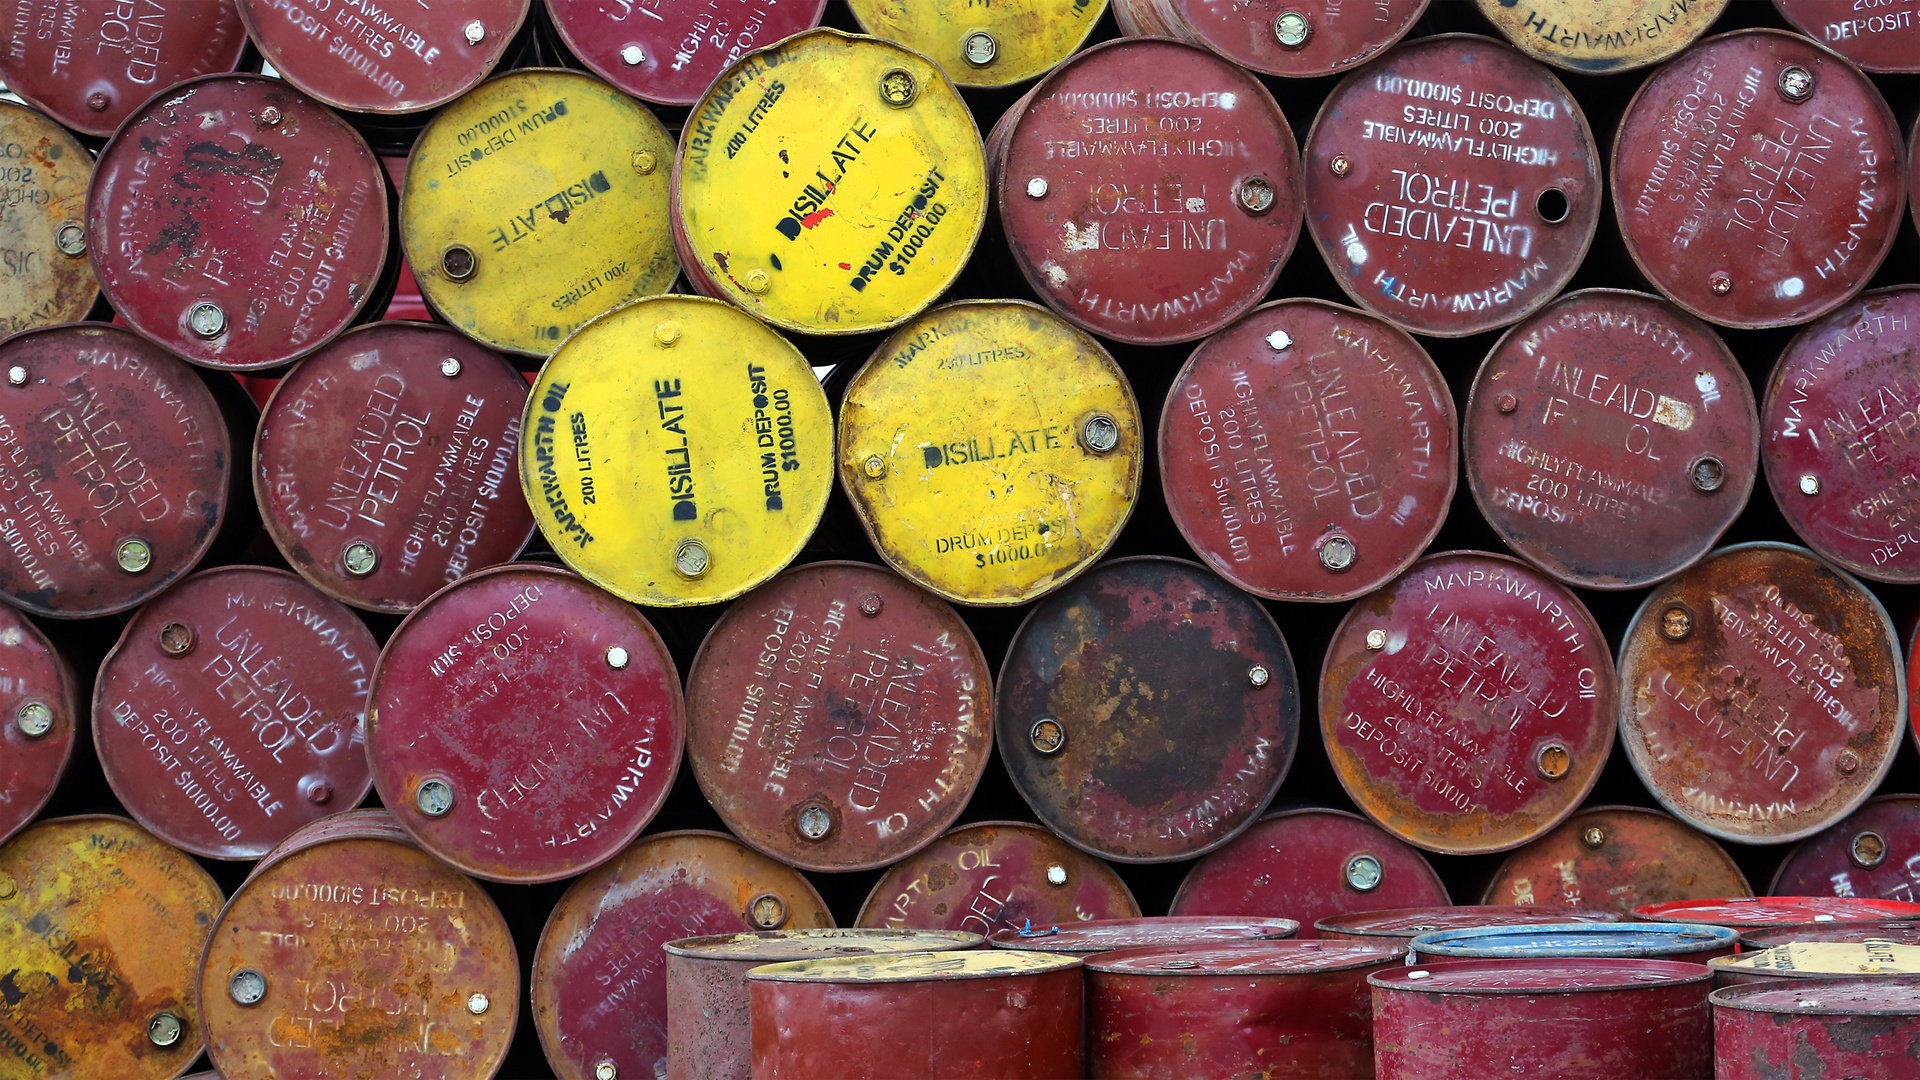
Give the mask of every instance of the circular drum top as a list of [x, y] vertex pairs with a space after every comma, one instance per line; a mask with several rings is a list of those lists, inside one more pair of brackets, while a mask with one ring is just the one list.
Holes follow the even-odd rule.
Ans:
[[1277, 600], [1342, 601], [1370, 592], [1407, 568], [1432, 540], [1444, 522], [1458, 479], [1457, 424], [1447, 383], [1422, 347], [1403, 331], [1362, 311], [1301, 298], [1267, 304], [1200, 345], [1173, 382], [1161, 414], [1159, 438], [1163, 493], [1178, 529], [1209, 566], [1243, 589]]
[[1290, 938], [1300, 929], [1297, 920], [1278, 918], [1189, 916], [1169, 916], [1128, 919], [1095, 920], [1031, 929], [1000, 929], [987, 938], [993, 948], [1086, 956], [1126, 949], [1246, 942]]
[[697, 960], [772, 963], [841, 955], [874, 955], [890, 953], [955, 951], [979, 948], [985, 940], [978, 934], [968, 932], [871, 928], [819, 929], [765, 931], [701, 936], [669, 941], [663, 947], [669, 955]]
[[1900, 131], [1880, 92], [1851, 64], [1796, 34], [1753, 28], [1709, 38], [1673, 59], [1642, 84], [1623, 115], [1613, 149], [1612, 192], [1628, 252], [1650, 280], [1681, 307], [1717, 324], [1748, 329], [1792, 325], [1823, 315], [1847, 300], [1871, 277], [1892, 245], [1906, 192], [1906, 168]]
[[1350, 609], [1329, 645], [1320, 688], [1321, 729], [1335, 772], [1362, 810], [1392, 833], [1422, 848], [1453, 854], [1478, 854], [1511, 849], [1545, 834], [1574, 811], [1596, 781], [1614, 741], [1615, 672], [1606, 640], [1577, 596], [1533, 569], [1503, 556], [1474, 552], [1432, 555]]
[[26, 826], [41, 812], [52, 796], [72, 757], [78, 727], [84, 723], [73, 671], [65, 659], [35, 625], [13, 609], [0, 607], [0, 844]]
[[1644, 905], [1633, 910], [1634, 917], [1648, 921], [1698, 923], [1739, 927], [1774, 927], [1801, 924], [1837, 924], [1885, 921], [1920, 921], [1920, 904], [1896, 900], [1847, 897], [1792, 896], [1725, 898]]
[[1911, 982], [1874, 979], [1833, 978], [1782, 985], [1768, 982], [1729, 986], [1714, 991], [1709, 999], [1714, 1008], [1781, 1014], [1846, 1017], [1879, 1016], [1920, 1016], [1920, 991]]
[[1920, 867], [1920, 795], [1885, 795], [1873, 799], [1833, 827], [1799, 843], [1779, 866], [1768, 891], [1776, 895], [1824, 895], [1900, 898], [1913, 896], [1915, 881], [1910, 863]]
[[134, 109], [156, 93], [200, 75], [231, 71], [238, 65], [247, 42], [246, 31], [232, 3], [208, 2], [131, 4], [126, 0], [19, 0], [0, 24], [0, 78], [10, 90], [68, 127], [91, 136], [110, 136]]
[[1543, 305], [1573, 276], [1595, 233], [1603, 196], [1598, 155], [1588, 124], [1567, 89], [1544, 67], [1490, 38], [1444, 34], [1407, 43], [1347, 76], [1324, 103], [1307, 140], [1305, 168], [1308, 229], [1341, 287], [1360, 305], [1416, 333], [1457, 338], [1512, 323]]
[[1160, 978], [1228, 976], [1306, 975], [1379, 966], [1399, 961], [1408, 954], [1405, 945], [1370, 942], [1271, 940], [1128, 948], [1083, 958], [1087, 970], [1107, 974]]
[[186, 574], [210, 548], [222, 521], [229, 491], [231, 462], [228, 429], [215, 400], [195, 372], [161, 348], [119, 327], [91, 323], [45, 327], [13, 337], [0, 346], [0, 368], [7, 372], [7, 385], [0, 387], [0, 484], [11, 512], [0, 557], [0, 599], [38, 615], [78, 619], [119, 612], [145, 602]]
[[535, 531], [531, 512], [512, 484], [528, 384], [511, 363], [442, 326], [386, 320], [343, 334], [281, 379], [258, 427], [254, 444], [253, 487], [264, 522], [280, 552], [296, 570], [330, 596], [357, 607], [402, 614], [467, 572], [514, 559]]
[[638, 7], [629, 0], [543, 0], [555, 31], [568, 50], [594, 73], [635, 98], [666, 105], [691, 106], [740, 55], [817, 26], [827, 0], [699, 0], [695, 3], [646, 4]]
[[1219, 847], [1253, 822], [1286, 776], [1299, 738], [1299, 696], [1294, 664], [1278, 627], [1264, 607], [1192, 563], [1167, 558], [1134, 558], [1105, 563], [1033, 609], [1009, 646], [997, 693], [996, 738], [1013, 783], [1044, 823], [1077, 847], [1120, 862], [1161, 862], [1198, 855]]
[[984, 4], [974, 0], [848, 0], [853, 15], [865, 31], [924, 53], [943, 67], [959, 86], [988, 88], [1009, 86], [1044, 74], [1077, 50], [1098, 24], [1108, 0], [1008, 0]]
[[1920, 72], [1920, 25], [1911, 0], [1850, 3], [1843, 0], [1774, 0], [1774, 5], [1792, 27], [1869, 72]]
[[529, 0], [436, 0], [410, 5], [333, 4], [330, 0], [237, 0], [238, 11], [263, 59], [288, 82], [331, 106], [356, 112], [383, 114], [420, 112], [447, 103], [479, 83], [499, 61], [528, 13]]
[[772, 964], [752, 969], [747, 975], [749, 982], [779, 982], [867, 984], [932, 982], [1043, 975], [1078, 968], [1081, 962], [1077, 957], [996, 949], [823, 958]]
[[703, 293], [723, 297], [776, 326], [801, 333], [846, 334], [888, 328], [916, 314], [948, 288], [963, 269], [984, 224], [987, 199], [984, 150], [969, 108], [940, 67], [918, 53], [884, 41], [820, 28], [743, 56], [716, 81], [688, 118], [674, 166], [675, 238], [690, 279]]
[[1640, 990], [1707, 981], [1713, 977], [1704, 965], [1683, 962], [1624, 958], [1577, 958], [1557, 957], [1536, 959], [1498, 959], [1448, 960], [1432, 965], [1405, 965], [1373, 974], [1368, 980], [1376, 989], [1434, 994], [1493, 995], [1536, 995], [1606, 991]]
[[1310, 77], [1338, 73], [1365, 61], [1404, 37], [1427, 8], [1429, 0], [1374, 0], [1363, 7], [1331, 2], [1302, 3], [1297, 0], [1242, 0], [1228, 5], [1209, 0], [1113, 0], [1116, 17], [1123, 34], [1182, 38], [1204, 45], [1244, 67], [1282, 77]]
[[1633, 70], [1657, 63], [1686, 47], [1714, 24], [1730, 0], [1613, 0], [1603, 5], [1587, 0], [1476, 0], [1480, 13], [1515, 46], [1537, 60], [1586, 75], [1603, 75]]
[[1766, 388], [1763, 465], [1776, 503], [1792, 528], [1811, 548], [1855, 574], [1881, 581], [1910, 584], [1920, 580], [1920, 485], [1909, 478], [1920, 472], [1920, 450], [1908, 438], [1920, 389], [1920, 287], [1904, 286], [1865, 294], [1802, 330], [1780, 355]]
[[1756, 949], [1767, 949], [1798, 942], [1861, 942], [1871, 939], [1885, 940], [1904, 945], [1920, 945], [1920, 921], [1885, 921], [1864, 922], [1797, 923], [1744, 931], [1741, 935], [1741, 944]]
[[1507, 545], [1563, 582], [1595, 589], [1637, 588], [1673, 574], [1703, 556], [1745, 507], [1755, 479], [1760, 435], [1752, 392], [1737, 361], [1712, 329], [1660, 298], [1633, 292], [1596, 289], [1566, 294], [1510, 330], [1491, 350], [1475, 378], [1464, 420], [1466, 472], [1477, 506]]
[[856, 919], [859, 926], [964, 930], [987, 934], [1003, 929], [1029, 930], [1092, 920], [1140, 917], [1140, 908], [1123, 881], [1105, 863], [1073, 849], [1043, 827], [1017, 822], [980, 822], [952, 830], [916, 854], [894, 865], [875, 884]]
[[1620, 660], [1619, 731], [1635, 772], [1657, 800], [1676, 816], [1711, 835], [1740, 842], [1775, 843], [1798, 839], [1833, 825], [1864, 802], [1889, 770], [1906, 722], [1906, 690], [1892, 624], [1876, 597], [1849, 576], [1804, 549], [1783, 544], [1755, 543], [1726, 548], [1651, 591], [1625, 633]]
[[764, 324], [721, 302], [686, 296], [662, 296], [634, 302], [583, 327], [543, 368], [527, 402], [520, 456], [521, 483], [536, 520], [561, 558], [589, 580], [628, 600], [652, 606], [683, 606], [728, 600], [771, 578], [798, 554], [824, 513], [832, 482], [832, 415], [818, 381], [797, 348]]
[[1634, 957], [1682, 956], [1717, 950], [1732, 952], [1741, 937], [1733, 928], [1704, 925], [1627, 923], [1603, 924], [1566, 923], [1519, 927], [1492, 926], [1443, 930], [1420, 935], [1414, 942], [1415, 951], [1423, 958]]
[[668, 795], [680, 758], [686, 722], [678, 675], [664, 645], [640, 611], [562, 569], [510, 564], [482, 571], [436, 593], [395, 629], [381, 657], [368, 702], [367, 749], [380, 799], [424, 848], [470, 874], [497, 881], [540, 882], [576, 875], [618, 854], [650, 821]]
[[[8, 286], [0, 298], [0, 338], [37, 326], [82, 320], [90, 312], [99, 291], [91, 261], [86, 257], [85, 202], [93, 170], [92, 158], [78, 140], [46, 116], [13, 102], [0, 101], [0, 176], [5, 178], [0, 205], [0, 252], [4, 252]], [[5, 29], [0, 26], [0, 59], [6, 56]]]
[[1007, 113], [992, 135], [997, 205], [1011, 251], [1034, 290], [1061, 315], [1098, 334], [1134, 344], [1162, 344], [1195, 340], [1223, 327], [1257, 304], [1271, 287], [1299, 237], [1301, 209], [1298, 152], [1293, 132], [1271, 95], [1255, 77], [1203, 49], [1170, 40], [1121, 39], [1096, 46], [1061, 65]]
[[1631, 807], [1591, 807], [1574, 814], [1549, 834], [1509, 854], [1487, 885], [1483, 903], [1526, 904], [1546, 903], [1629, 912], [1637, 905], [1675, 900], [1750, 895], [1754, 891], [1735, 860], [1711, 838], [1661, 812]]
[[1452, 906], [1372, 910], [1339, 914], [1318, 920], [1314, 926], [1324, 938], [1383, 938], [1410, 939], [1435, 932], [1498, 926], [1550, 925], [1583, 923], [1602, 924], [1619, 923], [1627, 917], [1622, 913], [1554, 906], [1504, 905], [1460, 905]]
[[1794, 942], [1767, 949], [1717, 957], [1708, 962], [1717, 973], [1796, 978], [1873, 975], [1909, 978], [1920, 975], [1920, 947], [1882, 939], [1869, 938], [1858, 942]]
[[154, 98], [133, 115], [100, 153], [89, 194], [86, 242], [105, 296], [130, 327], [192, 363], [227, 370], [258, 370], [282, 365], [318, 349], [361, 315], [381, 275], [388, 252], [388, 184], [380, 164], [362, 137], [336, 114], [277, 79], [248, 75], [212, 75], [190, 82]]

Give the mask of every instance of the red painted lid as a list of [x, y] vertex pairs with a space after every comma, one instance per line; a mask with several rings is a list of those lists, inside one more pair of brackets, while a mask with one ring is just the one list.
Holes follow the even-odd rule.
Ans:
[[993, 948], [1081, 955], [1112, 952], [1116, 950], [1226, 943], [1291, 938], [1300, 926], [1292, 919], [1274, 918], [1191, 916], [1165, 916], [1082, 921], [1059, 925], [999, 929], [987, 938]]
[[1626, 921], [1628, 916], [1617, 912], [1542, 905], [1460, 905], [1420, 908], [1389, 909], [1341, 914], [1319, 920], [1315, 927], [1323, 936], [1410, 939], [1430, 932], [1492, 926], [1549, 925], [1572, 923], [1613, 923]]
[[1778, 867], [1768, 892], [1777, 895], [1833, 895], [1908, 900], [1914, 898], [1916, 883], [1911, 865], [1920, 868], [1920, 796], [1896, 794], [1876, 797], [1836, 825], [1799, 843]]
[[691, 3], [634, 3], [630, 0], [544, 0], [559, 39], [588, 69], [630, 95], [658, 104], [689, 105], [696, 103], [725, 69], [744, 54], [818, 25], [827, 0], [697, 0]]
[[0, 844], [29, 824], [44, 808], [65, 771], [72, 756], [77, 727], [84, 722], [72, 668], [41, 632], [22, 613], [0, 606]]
[[1817, 942], [1862, 943], [1870, 939], [1883, 940], [1902, 945], [1920, 946], [1920, 921], [1895, 921], [1878, 920], [1862, 922], [1797, 923], [1746, 930], [1740, 936], [1741, 944], [1755, 950], [1765, 950], [1788, 944]]
[[1405, 945], [1368, 942], [1276, 940], [1130, 948], [1084, 958], [1087, 970], [1114, 975], [1165, 977], [1229, 975], [1240, 976], [1308, 974], [1373, 967], [1399, 963], [1408, 951]]
[[1774, 5], [1793, 28], [1870, 72], [1920, 72], [1920, 25], [1910, 4], [1860, 3], [1856, 0], [1774, 0]]
[[1711, 993], [1709, 1000], [1716, 1009], [1802, 1016], [1833, 1016], [1842, 1017], [1877, 1016], [1920, 1017], [1920, 986], [1913, 980], [1881, 977], [1853, 979], [1846, 978], [1797, 980], [1785, 985], [1772, 980], [1724, 987]]
[[1092, 920], [1140, 917], [1140, 908], [1128, 888], [1108, 865], [1071, 847], [1043, 827], [1005, 821], [975, 823], [952, 830], [922, 850], [894, 865], [874, 884], [855, 922], [865, 927], [966, 930], [986, 935], [1002, 929], [1028, 929]]
[[1368, 982], [1379, 990], [1476, 995], [1525, 995], [1560, 992], [1627, 991], [1669, 987], [1711, 980], [1712, 974], [1704, 964], [1633, 958], [1588, 958], [1556, 957], [1536, 959], [1451, 960], [1439, 963], [1397, 967], [1370, 975]]
[[445, 104], [480, 82], [496, 65], [528, 14], [529, 0], [436, 0], [405, 5], [333, 2], [329, 0], [236, 0], [238, 11], [263, 59], [290, 83], [322, 102], [345, 110], [374, 113], [412, 113]]
[[1750, 898], [1729, 898], [1644, 905], [1632, 910], [1636, 918], [1649, 921], [1697, 923], [1739, 927], [1767, 927], [1804, 923], [1835, 923], [1891, 920], [1920, 921], [1920, 903], [1874, 898], [1810, 896], [1770, 896]]
[[[1167, 17], [1154, 9], [1169, 9], [1175, 20], [1172, 26], [1142, 25], [1137, 32], [1192, 37], [1236, 63], [1264, 73], [1286, 77], [1314, 77], [1343, 71], [1367, 60], [1404, 37], [1428, 6], [1428, 0], [1374, 0], [1363, 7], [1336, 2], [1302, 3], [1297, 0], [1245, 0], [1225, 5], [1214, 0], [1123, 0], [1114, 5], [1125, 29], [1129, 12], [1142, 12], [1131, 21], [1154, 24]], [[1299, 25], [1281, 21], [1285, 15], [1300, 18]]]

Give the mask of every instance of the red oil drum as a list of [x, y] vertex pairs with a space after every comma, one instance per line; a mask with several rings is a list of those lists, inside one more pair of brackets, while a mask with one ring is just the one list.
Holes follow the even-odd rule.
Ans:
[[101, 766], [114, 793], [133, 816], [162, 839], [195, 854], [221, 859], [258, 859], [304, 824], [357, 806], [371, 786], [364, 746], [367, 693], [379, 650], [370, 631], [351, 612], [290, 573], [262, 567], [230, 566], [197, 573], [138, 611], [102, 664], [93, 694], [93, 735]]
[[1753, 890], [1743, 872], [1727, 851], [1710, 837], [1658, 811], [1614, 805], [1581, 810], [1544, 837], [1510, 853], [1488, 883], [1481, 902], [1489, 904], [1556, 904], [1571, 907], [1591, 907], [1628, 913], [1643, 904], [1752, 895]]
[[1900, 131], [1879, 91], [1851, 64], [1795, 34], [1769, 29], [1751, 29], [1707, 38], [1670, 61], [1642, 84], [1624, 114], [1614, 143], [1611, 182], [1621, 229], [1633, 261], [1662, 292], [1688, 311], [1722, 326], [1757, 328], [1792, 325], [1826, 314], [1854, 295], [1872, 276], [1892, 244], [1907, 189]]
[[480, 82], [497, 64], [527, 15], [530, 0], [443, 0], [407, 6], [333, 3], [329, 0], [236, 0], [238, 11], [263, 59], [285, 80], [316, 99], [337, 108], [364, 113], [414, 113], [446, 104]]
[[1838, 824], [1799, 843], [1776, 870], [1769, 892], [1777, 896], [1824, 895], [1877, 898], [1914, 902], [1920, 885], [1920, 795], [1888, 795], [1874, 798]]
[[1627, 921], [1627, 915], [1611, 911], [1535, 905], [1458, 905], [1349, 912], [1322, 918], [1314, 924], [1320, 938], [1382, 942], [1407, 942], [1417, 937], [1436, 932], [1496, 926], [1530, 926], [1580, 923], [1605, 924]]
[[1787, 944], [1811, 942], [1861, 942], [1870, 938], [1884, 940], [1903, 945], [1920, 945], [1920, 922], [1871, 921], [1867, 922], [1801, 923], [1742, 931], [1741, 946], [1754, 950], [1764, 950]]
[[1407, 43], [1346, 76], [1324, 103], [1308, 136], [1304, 161], [1308, 227], [1336, 280], [1357, 304], [1407, 329], [1436, 337], [1464, 336], [1513, 323], [1546, 303], [1574, 275], [1595, 233], [1603, 195], [1598, 154], [1585, 118], [1565, 87], [1548, 69], [1501, 43], [1475, 36], [1445, 35]]
[[1085, 921], [1140, 917], [1140, 907], [1124, 883], [1107, 864], [1075, 849], [1044, 828], [1019, 822], [981, 822], [954, 829], [924, 849], [890, 868], [869, 893], [856, 920], [858, 926], [967, 931], [988, 935], [1003, 929], [1028, 930]]
[[1920, 14], [1912, 0], [1869, 0], [1865, 4], [1852, 0], [1774, 0], [1774, 5], [1793, 29], [1834, 51], [1866, 71], [1912, 73], [1920, 70]]
[[28, 825], [47, 804], [71, 760], [79, 727], [84, 723], [74, 673], [69, 663], [34, 624], [13, 609], [0, 607], [0, 748], [0, 837], [1, 844]]
[[1633, 910], [1634, 917], [1648, 921], [1699, 923], [1749, 929], [1776, 928], [1801, 924], [1845, 925], [1884, 922], [1920, 922], [1920, 904], [1895, 900], [1848, 897], [1798, 896], [1766, 896], [1683, 901], [1644, 905]]
[[586, 68], [626, 93], [656, 104], [684, 106], [695, 104], [728, 66], [742, 55], [818, 25], [827, 0], [697, 0], [693, 3], [635, 4], [627, 0], [543, 0], [559, 39]]
[[1384, 970], [1372, 975], [1375, 1055], [1378, 1080], [1504, 1075], [1554, 1077], [1558, 1080], [1612, 1080], [1619, 1077], [1706, 1080], [1714, 1075], [1712, 1020], [1706, 1001], [1711, 974], [1702, 965], [1661, 960], [1552, 958], [1528, 960], [1465, 960]]
[[1407, 568], [1436, 536], [1450, 506], [1458, 477], [1458, 426], [1446, 382], [1421, 345], [1399, 328], [1362, 312], [1317, 300], [1295, 299], [1264, 305], [1197, 348], [1168, 391], [1159, 431], [1162, 491], [1180, 533], [1210, 567], [1242, 589], [1273, 599], [1339, 602], [1371, 592]]
[[[93, 170], [91, 155], [76, 138], [45, 115], [10, 101], [0, 101], [0, 176], [6, 177], [6, 202], [0, 206], [0, 246], [8, 276], [8, 288], [0, 296], [0, 338], [34, 327], [85, 319], [98, 297], [98, 286], [91, 262], [86, 256], [85, 201]], [[6, 29], [0, 26], [0, 67], [4, 64]]]
[[1088, 1075], [1117, 1080], [1157, 1080], [1175, 1077], [1259, 1077], [1284, 1080], [1373, 1077], [1372, 998], [1367, 976], [1402, 962], [1404, 946], [1373, 943], [1301, 941], [1260, 941], [1129, 949], [1086, 958]]
[[1475, 0], [1479, 12], [1516, 47], [1539, 61], [1586, 75], [1604, 75], [1633, 70], [1657, 63], [1687, 47], [1719, 19], [1730, 0], [1628, 0], [1624, 3], [1601, 5], [1582, 0]]
[[1817, 1077], [1871, 1077], [1877, 1080], [1915, 1080], [1920, 1077], [1920, 987], [1911, 981], [1825, 979], [1722, 988], [1709, 997], [1714, 1016], [1717, 1080], [1813, 1080]]
[[1739, 954], [1720, 957], [1709, 962], [1717, 987], [1786, 980], [1798, 981], [1827, 978], [1851, 978], [1892, 979], [1920, 986], [1920, 947], [1877, 936], [1865, 936], [1854, 942], [1793, 942], [1758, 951], [1750, 949]]
[[1180, 916], [1093, 920], [1043, 928], [997, 930], [986, 939], [990, 947], [1084, 957], [1124, 950], [1220, 945], [1259, 941], [1278, 940], [1293, 937], [1300, 927], [1296, 920], [1276, 918]]
[[1419, 935], [1410, 943], [1416, 964], [1463, 959], [1509, 959], [1591, 957], [1658, 959], [1686, 963], [1702, 963], [1734, 952], [1742, 936], [1733, 928], [1694, 924], [1625, 922], [1621, 923], [1575, 923], [1526, 926], [1488, 926], [1435, 931]]
[[1202, 45], [1249, 69], [1283, 77], [1310, 77], [1338, 73], [1365, 61], [1405, 36], [1426, 9], [1429, 0], [1377, 0], [1361, 8], [1338, 2], [1300, 2], [1296, 0], [1248, 0], [1233, 5], [1203, 0], [1113, 0], [1113, 10], [1122, 33], [1132, 36], [1172, 37]]
[[847, 8], [866, 32], [913, 48], [941, 64], [959, 87], [1004, 88], [1045, 74], [1077, 50], [1102, 21], [1107, 0], [1002, 0], [998, 5], [965, 0], [848, 0]]

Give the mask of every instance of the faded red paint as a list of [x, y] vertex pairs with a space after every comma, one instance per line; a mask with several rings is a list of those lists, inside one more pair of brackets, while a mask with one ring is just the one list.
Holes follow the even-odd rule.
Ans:
[[[1429, 0], [1377, 0], [1361, 8], [1337, 3], [1303, 3], [1298, 0], [1245, 0], [1231, 5], [1205, 0], [1113, 0], [1113, 10], [1123, 34], [1180, 38], [1206, 46], [1242, 66], [1271, 75], [1286, 77], [1322, 76], [1346, 70], [1393, 45], [1410, 30], [1426, 9]], [[1296, 46], [1283, 45], [1276, 32], [1276, 21], [1287, 13], [1305, 18], [1307, 38]]]
[[1720, 989], [1711, 994], [1718, 1080], [1773, 1080], [1778, 1077], [1872, 1077], [1876, 1080], [1920, 1080], [1920, 1008], [1911, 985], [1892, 985], [1884, 980], [1796, 980], [1789, 986], [1765, 983]]
[[955, 828], [924, 849], [890, 868], [873, 887], [855, 921], [862, 927], [962, 930], [988, 934], [1004, 929], [1031, 930], [1089, 920], [1140, 917], [1140, 908], [1125, 884], [1104, 862], [1078, 851], [1044, 828], [1019, 822], [981, 822]]
[[725, 69], [742, 55], [818, 25], [827, 0], [697, 0], [693, 3], [636, 6], [628, 0], [545, 0], [546, 9], [561, 41], [588, 69], [627, 93], [653, 103], [682, 106], [695, 104]]
[[236, 0], [238, 11], [263, 58], [291, 84], [335, 108], [371, 113], [414, 113], [445, 104], [480, 82], [497, 65], [529, 12], [529, 0], [441, 0], [402, 7], [368, 8], [340, 8], [325, 0]]
[[0, 608], [0, 749], [0, 844], [15, 835], [38, 815], [52, 795], [72, 757], [78, 729], [84, 724], [73, 668], [43, 633], [21, 614], [9, 608]]
[[152, 95], [196, 76], [234, 70], [247, 43], [244, 26], [230, 3], [202, 3], [129, 5], [125, 0], [20, 0], [0, 26], [0, 78], [8, 89], [70, 128], [94, 136], [110, 136], [128, 115]]
[[1627, 920], [1625, 914], [1609, 911], [1549, 906], [1495, 905], [1459, 905], [1452, 906], [1374, 910], [1337, 915], [1319, 920], [1314, 926], [1322, 938], [1373, 941], [1406, 941], [1423, 934], [1437, 931], [1494, 926], [1552, 925], [1574, 923], [1615, 923]]
[[1667, 901], [1745, 896], [1754, 892], [1746, 877], [1726, 850], [1710, 837], [1658, 811], [1618, 806], [1583, 809], [1542, 838], [1510, 853], [1488, 884], [1481, 902], [1491, 904], [1558, 904], [1570, 907], [1592, 907], [1628, 913], [1636, 906]]

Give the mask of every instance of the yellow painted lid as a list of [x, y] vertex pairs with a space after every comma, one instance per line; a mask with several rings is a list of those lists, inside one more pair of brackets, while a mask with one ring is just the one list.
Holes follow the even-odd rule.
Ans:
[[1764, 950], [1714, 958], [1709, 966], [1736, 971], [1759, 973], [1842, 975], [1863, 973], [1909, 975], [1920, 974], [1920, 946], [1902, 944], [1886, 939], [1867, 938], [1857, 942], [1795, 942]]
[[825, 958], [771, 964], [749, 970], [749, 980], [792, 982], [833, 982], [882, 983], [1005, 977], [1043, 974], [1079, 966], [1081, 961], [1074, 957], [1010, 950], [971, 950]]
[[968, 87], [1003, 87], [1041, 75], [1080, 48], [1106, 9], [1108, 0], [998, 0], [989, 4], [978, 0], [848, 0], [854, 16], [867, 32], [920, 51], [940, 63], [958, 85]]
[[81, 320], [92, 307], [100, 290], [85, 245], [86, 200], [93, 171], [92, 157], [73, 135], [45, 115], [22, 105], [0, 100], [0, 192], [0, 273], [8, 284], [0, 296], [0, 338], [34, 327]]

